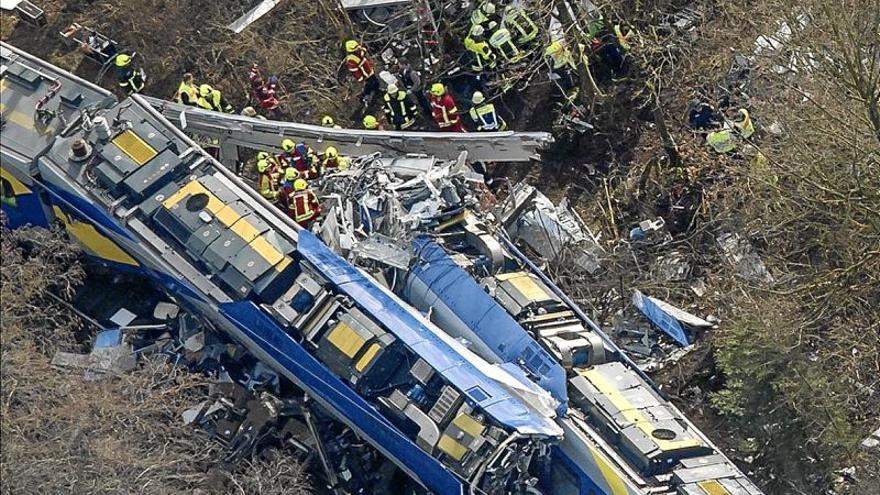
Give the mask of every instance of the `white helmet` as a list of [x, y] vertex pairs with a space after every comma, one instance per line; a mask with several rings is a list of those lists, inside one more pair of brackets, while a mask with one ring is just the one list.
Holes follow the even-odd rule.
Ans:
[[390, 94], [396, 94], [399, 90], [398, 86], [396, 84], [392, 83], [388, 84], [386, 92]]
[[481, 91], [477, 91], [473, 93], [472, 97], [472, 101], [474, 105], [478, 105], [484, 102], [485, 98]]
[[470, 32], [471, 36], [479, 37], [484, 35], [485, 31], [485, 30], [481, 25], [477, 24], [478, 25], [473, 25]]

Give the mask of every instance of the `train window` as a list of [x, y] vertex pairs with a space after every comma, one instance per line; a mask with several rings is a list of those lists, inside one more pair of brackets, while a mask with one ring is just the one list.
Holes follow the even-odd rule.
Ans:
[[17, 201], [13, 191], [12, 185], [8, 179], [2, 178], [0, 181], [0, 201], [8, 206], [17, 207]]

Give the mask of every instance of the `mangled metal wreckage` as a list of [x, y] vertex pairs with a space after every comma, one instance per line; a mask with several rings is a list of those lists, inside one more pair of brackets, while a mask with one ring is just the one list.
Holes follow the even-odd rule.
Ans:
[[[761, 493], [652, 384], [602, 332], [520, 251], [491, 217], [484, 184], [461, 160], [440, 163], [414, 177], [400, 177], [401, 161], [357, 158], [349, 171], [327, 177], [318, 185], [330, 211], [316, 234], [301, 229], [206, 153], [139, 96], [117, 102], [107, 92], [9, 46], [2, 45], [2, 148], [3, 212], [11, 226], [58, 222], [100, 263], [148, 278], [217, 338], [235, 345], [238, 363], [250, 362], [249, 389], [258, 375], [271, 376], [258, 399], [278, 427], [321, 462], [334, 493], [364, 493], [731, 494]], [[225, 408], [212, 406], [190, 414], [190, 421], [201, 422]]]

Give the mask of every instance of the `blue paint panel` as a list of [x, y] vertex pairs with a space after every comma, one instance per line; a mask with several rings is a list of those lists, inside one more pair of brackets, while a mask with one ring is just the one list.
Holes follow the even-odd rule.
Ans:
[[135, 238], [125, 229], [121, 226], [99, 206], [91, 202], [88, 198], [84, 198], [56, 186], [50, 183], [45, 183], [46, 189], [53, 198], [60, 200], [62, 205], [74, 209], [74, 213], [81, 216], [89, 218], [90, 222], [113, 232], [135, 242]]
[[8, 220], [8, 228], [16, 228], [25, 226], [29, 224], [33, 226], [42, 227], [48, 227], [48, 221], [43, 210], [38, 193], [15, 195], [16, 207], [3, 203], [0, 207], [5, 214]]
[[459, 495], [463, 490], [462, 483], [438, 461], [422, 450], [406, 437], [372, 406], [304, 349], [278, 325], [250, 301], [220, 304], [220, 311], [274, 360], [293, 374], [310, 395], [324, 399], [340, 420], [359, 429], [375, 447], [388, 453], [398, 465], [405, 466], [419, 478], [426, 488], [441, 495]]
[[[558, 447], [554, 446], [551, 450], [551, 457], [556, 461], [560, 461], [557, 469], [567, 469], [568, 472], [579, 480], [579, 495], [594, 495], [598, 494], [605, 495], [614, 495], [599, 487], [597, 483]], [[549, 486], [547, 486], [551, 495], [557, 493]], [[549, 475], [544, 479], [549, 481]]]
[[535, 374], [537, 383], [560, 402], [560, 413], [565, 412], [567, 401], [566, 375], [564, 368], [547, 353], [470, 275], [452, 260], [442, 247], [423, 236], [413, 241], [415, 252], [419, 253], [420, 261], [411, 271], [411, 276], [417, 277], [477, 335], [494, 352], [505, 362], [512, 363], [524, 362], [529, 371]]
[[639, 291], [635, 291], [633, 297], [633, 301], [637, 308], [661, 330], [676, 341], [680, 345], [685, 347], [691, 344], [686, 332], [677, 319], [667, 313], [652, 301], [644, 294]]
[[[509, 427], [551, 436], [559, 435], [558, 427], [551, 421], [531, 411], [493, 380], [464, 358], [410, 310], [347, 262], [331, 251], [311, 232], [303, 231], [299, 233], [297, 251], [355, 303], [384, 326], [390, 332], [421, 357], [454, 385], [464, 391], [467, 396], [498, 422]], [[489, 397], [481, 401], [479, 394], [468, 392], [469, 388], [479, 386]]]

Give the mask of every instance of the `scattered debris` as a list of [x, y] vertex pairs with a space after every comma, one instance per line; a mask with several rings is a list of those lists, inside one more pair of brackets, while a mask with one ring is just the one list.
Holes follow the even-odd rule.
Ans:
[[236, 34], [240, 33], [254, 22], [256, 21], [276, 7], [282, 0], [263, 0], [235, 21], [226, 27], [231, 30]]
[[774, 279], [768, 271], [758, 255], [755, 253], [754, 248], [750, 242], [737, 233], [723, 233], [717, 237], [717, 241], [727, 261], [735, 267], [737, 275], [745, 279], [764, 285], [773, 283]]
[[880, 426], [873, 433], [862, 441], [860, 445], [862, 449], [868, 451], [873, 452], [880, 451]]
[[691, 339], [682, 324], [692, 328], [713, 328], [713, 324], [655, 298], [646, 295], [636, 289], [633, 293], [633, 304], [649, 319], [659, 328], [683, 347], [691, 345]]

